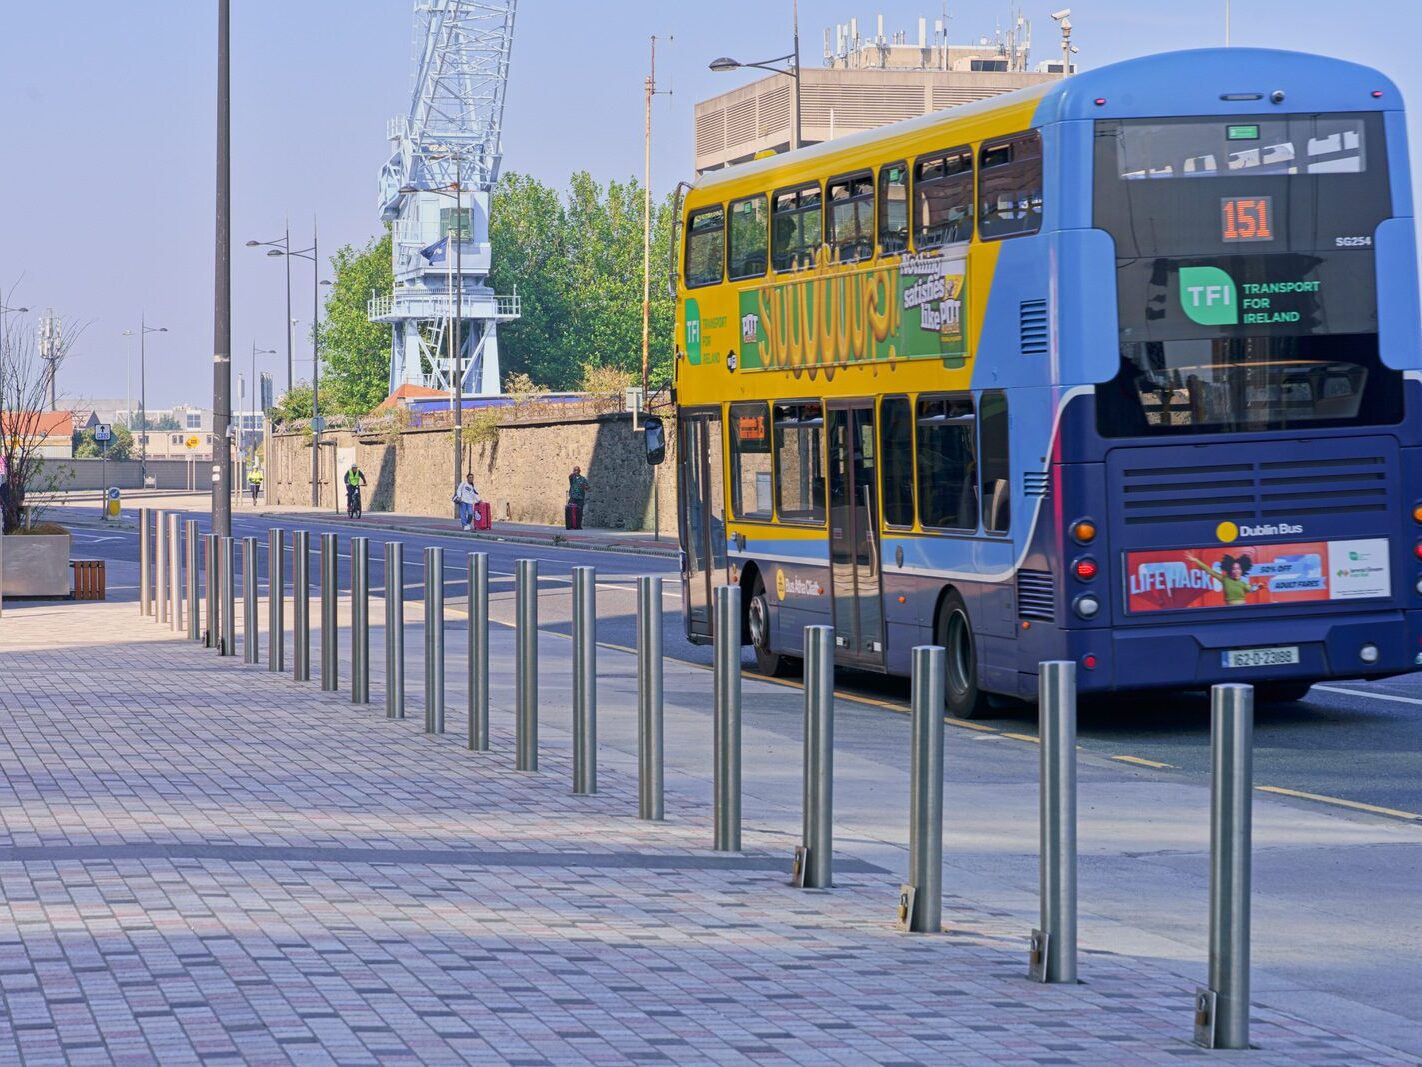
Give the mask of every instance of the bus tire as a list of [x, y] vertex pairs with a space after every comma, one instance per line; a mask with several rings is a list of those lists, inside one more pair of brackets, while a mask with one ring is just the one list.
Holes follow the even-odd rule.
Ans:
[[769, 604], [763, 580], [757, 575], [754, 583], [752, 596], [747, 604], [747, 628], [759, 672], [770, 677], [784, 677], [794, 672], [795, 662], [792, 657], [772, 651], [770, 643], [770, 633]]
[[1290, 703], [1302, 700], [1310, 690], [1312, 683], [1298, 682], [1277, 682], [1257, 685], [1255, 691], [1256, 703], [1263, 704]]
[[986, 716], [992, 708], [987, 695], [979, 688], [976, 663], [976, 644], [969, 615], [964, 600], [956, 591], [950, 591], [941, 606], [935, 631], [937, 643], [946, 650], [945, 693], [945, 705], [950, 715], [963, 719], [974, 719]]

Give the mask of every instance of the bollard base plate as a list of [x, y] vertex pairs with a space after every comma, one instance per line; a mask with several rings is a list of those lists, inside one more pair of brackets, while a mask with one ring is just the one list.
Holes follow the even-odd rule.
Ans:
[[1197, 987], [1194, 997], [1194, 1022], [1193, 1043], [1205, 1048], [1214, 1048], [1216, 1043], [1215, 1025], [1216, 1015], [1216, 992], [1204, 987]]
[[916, 886], [909, 884], [902, 884], [899, 893], [895, 925], [899, 930], [910, 931], [916, 896]]
[[1029, 967], [1028, 976], [1029, 980], [1043, 983], [1047, 982], [1047, 967], [1050, 949], [1050, 933], [1034, 928], [1031, 932], [1029, 956]]
[[791, 879], [790, 883], [793, 887], [804, 888], [804, 884], [809, 854], [809, 849], [804, 845], [795, 847], [792, 863]]

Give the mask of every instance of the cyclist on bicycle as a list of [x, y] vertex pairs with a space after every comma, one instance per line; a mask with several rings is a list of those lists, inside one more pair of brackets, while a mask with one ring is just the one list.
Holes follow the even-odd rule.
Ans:
[[353, 462], [344, 477], [346, 488], [348, 516], [355, 517], [361, 515], [361, 487], [366, 484], [366, 479], [364, 474], [359, 468], [357, 464]]

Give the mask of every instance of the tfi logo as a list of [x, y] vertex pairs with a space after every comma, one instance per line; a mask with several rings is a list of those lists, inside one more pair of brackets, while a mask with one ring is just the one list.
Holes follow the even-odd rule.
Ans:
[[1201, 267], [1182, 267], [1179, 272], [1179, 290], [1182, 309], [1191, 320], [1202, 325], [1232, 325], [1238, 323], [1238, 309], [1235, 284], [1230, 276], [1220, 268], [1205, 266]]
[[691, 365], [698, 365], [701, 361], [702, 355], [701, 332], [701, 319], [698, 302], [692, 298], [686, 301], [685, 314], [685, 339], [687, 360]]

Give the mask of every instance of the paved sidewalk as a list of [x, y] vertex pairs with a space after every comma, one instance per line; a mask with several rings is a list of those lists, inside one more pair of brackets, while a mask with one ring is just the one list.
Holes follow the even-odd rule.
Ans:
[[[626, 742], [632, 659], [610, 652], [600, 658], [604, 751], [596, 796], [572, 797], [565, 640], [543, 635], [541, 773], [521, 775], [512, 768], [511, 632], [493, 628], [493, 751], [473, 754], [463, 747], [462, 702], [451, 685], [448, 736], [421, 734], [417, 627], [410, 628], [409, 720], [386, 721], [381, 704], [365, 707], [190, 644], [138, 619], [133, 603], [25, 605], [0, 617], [4, 778], [0, 793], [0, 1062], [298, 1062], [1136, 1064], [1198, 1059], [1255, 1064], [1403, 1064], [1416, 1060], [1276, 1010], [1255, 1006], [1252, 1053], [1208, 1053], [1188, 1044], [1190, 984], [1149, 958], [1103, 951], [1084, 935], [1083, 986], [1046, 988], [1027, 983], [1021, 916], [949, 893], [944, 936], [906, 936], [888, 923], [902, 863], [894, 850], [843, 829], [834, 891], [805, 893], [786, 886], [792, 835], [749, 800], [744, 854], [711, 853], [704, 762], [692, 773], [673, 710], [709, 700], [709, 676], [689, 668], [668, 668], [668, 822], [639, 822]], [[756, 709], [793, 710], [798, 693], [747, 682], [748, 736], [757, 734]], [[857, 758], [842, 759], [847, 794], [866, 787]], [[798, 752], [779, 747], [785, 783], [798, 781]], [[461, 631], [450, 627], [452, 680]]]

